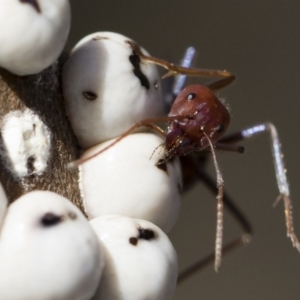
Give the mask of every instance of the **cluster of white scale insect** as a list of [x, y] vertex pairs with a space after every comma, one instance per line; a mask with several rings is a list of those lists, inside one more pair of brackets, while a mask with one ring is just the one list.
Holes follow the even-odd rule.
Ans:
[[[8, 201], [4, 191], [0, 185], [0, 299], [11, 300], [83, 300], [96, 299], [165, 300], [171, 298], [175, 290], [178, 272], [176, 252], [166, 234], [176, 222], [180, 206], [181, 174], [179, 161], [175, 159], [162, 168], [155, 165], [164, 156], [164, 148], [153, 151], [163, 143], [162, 138], [155, 134], [139, 132], [128, 136], [109, 150], [81, 165], [81, 191], [88, 220], [77, 207], [67, 199], [55, 193], [46, 191], [34, 191], [24, 195], [8, 206]], [[82, 39], [73, 49], [63, 69], [63, 92], [66, 103], [67, 114], [79, 143], [86, 155], [104, 146], [136, 122], [146, 118], [159, 116], [165, 114], [159, 74], [156, 67], [149, 63], [140, 63], [140, 57], [124, 42], [130, 39], [119, 34], [107, 32], [99, 32]], [[56, 61], [65, 44], [70, 26], [70, 6], [68, 0], [1, 0], [0, 5], [0, 66], [17, 75], [37, 74]], [[35, 117], [29, 109], [27, 114], [14, 114], [3, 123], [17, 139], [33, 129], [29, 119]], [[30, 137], [21, 145], [23, 155], [12, 160], [17, 175], [21, 176], [23, 165], [34, 151], [38, 151], [36, 143], [30, 143]], [[47, 161], [50, 140], [44, 139], [43, 161]], [[13, 139], [9, 155], [13, 157], [15, 144]], [[41, 123], [41, 135], [49, 134]], [[4, 142], [12, 140], [10, 133], [4, 137]], [[41, 172], [46, 168], [43, 164]]]
[[[62, 82], [66, 111], [79, 145], [84, 151], [82, 158], [91, 158], [80, 165], [80, 187], [87, 220], [81, 211], [67, 199], [55, 193], [46, 191], [35, 191], [25, 194], [9, 206], [5, 193], [0, 184], [0, 299], [11, 300], [164, 300], [171, 299], [177, 283], [177, 255], [166, 234], [176, 222], [180, 209], [182, 182], [180, 164], [177, 158], [162, 163], [165, 153], [162, 137], [153, 133], [140, 131], [125, 136], [121, 135], [136, 123], [147, 118], [155, 118], [165, 115], [165, 110], [160, 79], [156, 66], [146, 59], [150, 55], [142, 48], [135, 48], [132, 40], [120, 34], [108, 32], [97, 32], [84, 38], [75, 46], [63, 67]], [[70, 26], [70, 4], [67, 0], [0, 0], [0, 66], [14, 74], [22, 76], [41, 72], [55, 62], [64, 48]], [[51, 134], [43, 122], [29, 108], [22, 112], [9, 113], [3, 120], [1, 135], [13, 166], [11, 170], [19, 177], [26, 176], [26, 161], [32, 156], [37, 157], [34, 167], [39, 175], [46, 170], [51, 148]], [[247, 138], [259, 132], [270, 131], [272, 136], [274, 160], [280, 194], [285, 203], [287, 229], [294, 246], [300, 251], [300, 245], [293, 231], [289, 193], [277, 135], [274, 125], [267, 123], [241, 132], [242, 138]], [[122, 139], [99, 155], [92, 156], [121, 136]], [[221, 241], [222, 222], [221, 216], [217, 238]], [[216, 253], [221, 257], [221, 242], [219, 242]], [[196, 93], [190, 93], [187, 100], [195, 98]]]

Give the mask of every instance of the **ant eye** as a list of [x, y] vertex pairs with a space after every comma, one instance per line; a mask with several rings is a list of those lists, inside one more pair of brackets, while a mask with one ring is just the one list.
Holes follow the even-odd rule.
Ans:
[[52, 226], [57, 224], [61, 222], [64, 219], [60, 216], [56, 215], [52, 213], [47, 213], [42, 217], [41, 222], [41, 224], [46, 227]]
[[218, 128], [217, 131], [217, 133], [219, 133], [223, 132], [225, 128], [224, 125], [221, 124]]
[[194, 93], [189, 93], [187, 96], [187, 100], [193, 100], [196, 96], [196, 94]]

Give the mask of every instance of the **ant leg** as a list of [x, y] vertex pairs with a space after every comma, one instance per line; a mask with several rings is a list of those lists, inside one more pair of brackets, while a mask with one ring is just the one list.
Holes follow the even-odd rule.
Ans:
[[168, 122], [174, 120], [183, 119], [187, 117], [185, 116], [175, 117], [171, 117], [165, 116], [167, 117], [161, 117], [145, 119], [137, 123], [131, 127], [120, 136], [117, 139], [107, 146], [99, 151], [88, 157], [78, 159], [68, 164], [68, 168], [74, 168], [95, 157], [107, 150], [120, 141], [128, 135], [140, 127], [147, 127], [151, 129], [164, 136], [166, 136], [165, 132], [160, 128], [158, 126], [154, 125], [155, 123]]
[[[232, 215], [233, 218], [236, 219], [237, 223], [239, 223], [243, 230], [244, 234], [252, 235], [252, 229], [250, 223], [247, 219], [243, 212], [239, 209], [230, 197], [225, 193], [224, 194], [223, 200], [224, 204]], [[215, 181], [197, 162], [196, 157], [192, 157], [194, 165], [195, 163], [195, 168], [198, 176], [204, 183], [208, 189], [215, 193], [217, 192]]]
[[[197, 50], [193, 47], [188, 47], [184, 55], [180, 65], [183, 67], [188, 68], [190, 68], [192, 64], [195, 57], [196, 51]], [[173, 96], [176, 97], [183, 88], [184, 85], [186, 80], [187, 75], [185, 74], [180, 74], [182, 75], [177, 75], [175, 78], [173, 88]]]
[[272, 123], [262, 123], [264, 124], [259, 124], [238, 132], [228, 135], [218, 141], [224, 143], [234, 143], [238, 141], [252, 137], [260, 133], [266, 132], [270, 133], [273, 158], [276, 176], [277, 180], [277, 184], [280, 194], [277, 199], [275, 203], [282, 199], [284, 203], [285, 211], [285, 216], [287, 232], [287, 236], [291, 239], [293, 245], [300, 253], [300, 244], [296, 235], [294, 231], [293, 222], [292, 211], [292, 207], [288, 182], [286, 174], [286, 171], [283, 160], [283, 156], [279, 139], [277, 131], [275, 127]]
[[[172, 78], [168, 78], [165, 82], [166, 87], [165, 100], [168, 110], [169, 111], [175, 99], [179, 93], [183, 88], [186, 82], [186, 79], [187, 75], [183, 75], [181, 74]], [[196, 51], [197, 50], [193, 47], [188, 47], [185, 52], [181, 61], [180, 65], [187, 68], [191, 67], [195, 57]]]
[[[251, 236], [253, 232], [250, 223], [245, 216], [226, 193], [224, 193], [223, 200], [225, 206], [229, 211], [234, 219], [239, 223], [243, 230], [242, 236], [235, 239], [230, 242], [222, 248], [222, 252], [223, 256], [250, 241]], [[214, 261], [214, 253], [204, 258], [190, 266], [180, 273], [178, 277], [177, 284], [181, 283], [200, 270], [204, 268], [210, 264]], [[199, 165], [198, 159], [194, 156], [191, 157], [189, 163], [193, 165], [198, 177], [214, 194], [217, 190], [215, 182], [212, 178], [208, 173], [203, 170], [202, 164]]]
[[[232, 73], [232, 75], [223, 79], [210, 83], [206, 85], [209, 88], [214, 91], [224, 88], [229, 85], [235, 80], [235, 77]], [[181, 65], [181, 66], [186, 68], [190, 68], [195, 57], [196, 51], [197, 50], [193, 47], [189, 47], [186, 51], [183, 58]], [[184, 75], [180, 75], [176, 76], [173, 89], [173, 95], [176, 97], [182, 89], [184, 85], [187, 76], [185, 73]]]
[[[231, 74], [231, 76], [226, 77], [220, 80], [205, 85], [209, 88], [214, 91], [224, 88], [231, 84], [235, 79], [235, 75]], [[195, 57], [196, 51], [194, 47], [188, 47], [186, 51], [183, 58], [181, 65], [180, 64], [181, 67], [190, 68]], [[181, 74], [183, 75], [177, 75], [174, 82], [173, 91], [173, 95], [176, 97], [182, 89], [184, 85], [187, 75], [185, 74]]]
[[216, 231], [215, 252], [215, 270], [217, 271], [221, 264], [222, 254], [223, 229], [223, 215], [224, 217], [223, 208], [223, 201], [224, 185], [224, 181], [217, 161], [213, 145], [207, 134], [204, 131], [204, 134], [209, 143], [209, 145], [211, 149], [213, 160], [217, 178], [217, 187], [218, 191], [216, 199], [217, 199], [217, 218]]
[[160, 135], [161, 135], [165, 138], [166, 137], [166, 133], [163, 129], [156, 125], [150, 123], [148, 124], [141, 125], [147, 127]]
[[[177, 279], [177, 285], [178, 285], [184, 282], [184, 281], [192, 276], [200, 270], [203, 269], [209, 265], [213, 262], [215, 258], [215, 254], [213, 253], [212, 253], [198, 262], [197, 262], [190, 266], [180, 273]], [[248, 242], [247, 240], [243, 240], [243, 237], [238, 237], [222, 247], [222, 251], [223, 255], [225, 255], [233, 250], [238, 248]]]
[[218, 150], [230, 151], [231, 152], [244, 153], [245, 150], [243, 146], [230, 145], [219, 143], [217, 142], [215, 145], [215, 149]]
[[162, 77], [164, 78], [175, 75], [180, 74], [185, 74], [191, 76], [196, 76], [211, 77], [209, 78], [216, 77], [220, 77], [224, 78], [227, 77], [231, 77], [234, 75], [229, 72], [225, 70], [212, 70], [196, 68], [189, 68], [181, 66], [176, 65], [172, 63], [170, 63], [164, 60], [145, 55], [142, 52], [140, 48], [137, 44], [132, 41], [129, 40], [125, 42], [132, 48], [132, 49], [136, 54], [140, 56], [140, 58], [151, 63], [153, 63], [162, 67], [168, 70], [168, 72]]
[[231, 76], [225, 78], [208, 84], [206, 86], [213, 91], [215, 91], [219, 90], [228, 86], [236, 79], [235, 75], [231, 75]]

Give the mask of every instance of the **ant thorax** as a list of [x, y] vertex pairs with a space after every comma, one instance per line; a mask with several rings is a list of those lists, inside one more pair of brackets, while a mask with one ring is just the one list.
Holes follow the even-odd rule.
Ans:
[[166, 147], [169, 157], [185, 155], [191, 152], [201, 150], [206, 148], [209, 146], [208, 137], [213, 144], [220, 139], [225, 132], [229, 124], [230, 116], [227, 109], [219, 99], [214, 94], [209, 88], [201, 85], [192, 85], [183, 90], [178, 96], [175, 101], [168, 116], [171, 117], [178, 117], [178, 119], [171, 121], [168, 127], [166, 141]]

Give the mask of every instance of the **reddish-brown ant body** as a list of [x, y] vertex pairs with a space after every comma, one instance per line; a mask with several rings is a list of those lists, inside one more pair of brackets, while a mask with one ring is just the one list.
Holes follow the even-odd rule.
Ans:
[[[230, 122], [230, 114], [225, 106], [213, 92], [228, 85], [235, 79], [235, 76], [226, 71], [214, 71], [198, 69], [179, 67], [162, 60], [146, 56], [140, 51], [138, 46], [132, 42], [128, 41], [134, 52], [139, 55], [141, 59], [157, 64], [169, 70], [165, 77], [182, 73], [194, 76], [221, 77], [224, 78], [205, 86], [197, 84], [188, 86], [178, 94], [172, 106], [168, 116], [146, 119], [136, 123], [113, 142], [97, 153], [71, 163], [71, 166], [77, 166], [107, 150], [128, 135], [140, 127], [147, 127], [164, 136], [166, 140], [164, 145], [165, 149], [165, 157], [159, 164], [167, 161], [175, 157], [185, 156], [194, 152], [198, 152], [210, 148], [212, 154], [217, 177], [217, 223], [215, 253], [215, 269], [217, 270], [221, 262], [221, 254], [235, 247], [248, 240], [251, 228], [239, 210], [228, 201], [224, 195], [223, 188], [224, 183], [216, 158], [215, 149], [219, 149], [239, 152], [243, 152], [243, 148], [231, 144], [263, 132], [267, 131], [271, 134], [273, 156], [278, 186], [280, 194], [279, 199], [284, 199], [287, 233], [291, 239], [294, 247], [300, 251], [300, 244], [294, 232], [292, 217], [292, 208], [289, 196], [289, 190], [278, 137], [277, 132], [273, 124], [267, 123], [257, 125], [227, 136], [223, 137]], [[222, 248], [223, 222], [223, 200], [229, 207], [244, 229], [245, 234]], [[202, 265], [201, 263], [179, 276], [179, 282], [187, 277]], [[205, 179], [207, 184], [212, 187], [211, 180], [198, 170], [199, 176]], [[167, 130], [165, 131], [156, 125], [158, 123], [167, 123]], [[211, 260], [209, 256], [204, 262]]]
[[[213, 144], [217, 146], [217, 142], [225, 132], [229, 124], [230, 118], [228, 111], [224, 105], [214, 94], [208, 87], [196, 84], [187, 87], [178, 94], [167, 117], [161, 117], [143, 120], [134, 125], [108, 146], [95, 155], [91, 156], [86, 159], [77, 161], [80, 164], [105, 151], [111, 147], [133, 131], [142, 126], [150, 127], [150, 128], [166, 137], [165, 148], [165, 157], [158, 163], [163, 163], [177, 156], [183, 156], [195, 151], [200, 151], [210, 147], [212, 151], [217, 174], [218, 197], [217, 216], [216, 258], [215, 265], [216, 269], [220, 266], [221, 260], [222, 237], [223, 225], [223, 179], [216, 160]], [[169, 122], [166, 133], [154, 123]]]

